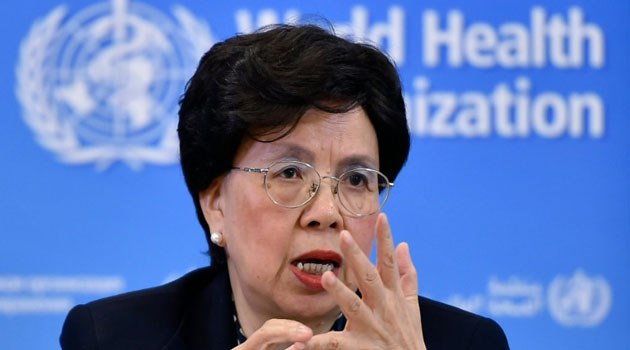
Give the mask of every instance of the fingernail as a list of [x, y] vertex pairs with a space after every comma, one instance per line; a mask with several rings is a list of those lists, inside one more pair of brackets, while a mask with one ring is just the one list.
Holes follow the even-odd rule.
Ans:
[[306, 348], [306, 344], [299, 342], [297, 342], [293, 344], [295, 350], [305, 350]]
[[296, 331], [296, 335], [299, 336], [307, 336], [310, 334], [310, 330], [308, 327], [301, 325], [297, 327]]
[[344, 230], [344, 231], [341, 232], [341, 237], [346, 243], [350, 244], [352, 242], [352, 238], [349, 232]]
[[328, 287], [333, 287], [336, 282], [336, 277], [333, 272], [327, 271], [322, 276], [322, 283], [326, 285]]

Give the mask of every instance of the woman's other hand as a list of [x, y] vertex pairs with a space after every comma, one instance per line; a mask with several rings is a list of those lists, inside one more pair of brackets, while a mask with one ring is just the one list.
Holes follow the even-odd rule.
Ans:
[[305, 349], [304, 343], [313, 337], [313, 333], [311, 329], [299, 322], [285, 319], [269, 319], [261, 327], [248, 337], [246, 341], [231, 350], [269, 350], [284, 349], [291, 344], [291, 349], [300, 350]]
[[341, 248], [357, 279], [362, 295], [362, 299], [352, 290], [338, 280], [332, 272], [326, 272], [322, 278], [322, 285], [335, 299], [348, 321], [344, 330], [340, 332], [330, 332], [314, 336], [306, 343], [306, 347], [296, 343], [291, 349], [305, 349], [314, 350], [323, 349], [350, 350], [372, 349], [427, 350], [423, 338], [418, 296], [418, 287], [416, 270], [411, 260], [407, 243], [402, 243], [395, 249], [389, 224], [385, 214], [380, 214], [376, 224], [377, 246], [377, 266], [373, 265], [358, 246], [347, 231], [341, 232]]

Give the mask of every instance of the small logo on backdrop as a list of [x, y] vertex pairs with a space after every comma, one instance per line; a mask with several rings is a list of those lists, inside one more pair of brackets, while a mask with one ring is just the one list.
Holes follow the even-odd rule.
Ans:
[[61, 161], [74, 164], [95, 164], [100, 171], [117, 161], [124, 162], [134, 169], [139, 169], [145, 164], [172, 164], [178, 161], [178, 141], [176, 131], [178, 100], [201, 55], [215, 42], [207, 23], [182, 6], [173, 6], [172, 18], [153, 7], [142, 3], [125, 0], [113, 0], [92, 5], [68, 18], [66, 6], [58, 6], [45, 17], [35, 22], [20, 47], [19, 61], [16, 70], [16, 93], [23, 109], [23, 118], [34, 133], [39, 144], [58, 155]]
[[[557, 275], [553, 278], [546, 288], [544, 283], [520, 276], [511, 276], [506, 279], [491, 277], [488, 282], [486, 293], [463, 294], [456, 293], [447, 298], [446, 302], [469, 311], [488, 315], [494, 317], [528, 318], [539, 317], [547, 310], [555, 322], [565, 327], [597, 327], [605, 320], [609, 313], [612, 305], [612, 289], [608, 281], [603, 276], [589, 276], [581, 269], [576, 269], [572, 276]], [[547, 297], [545, 305], [545, 294]]]
[[554, 279], [551, 283], [548, 290], [548, 301], [550, 313], [557, 322], [566, 326], [572, 326], [593, 327], [599, 325], [609, 313], [612, 302], [612, 294], [610, 285], [602, 276], [590, 277], [581, 270], [577, 270], [571, 277], [559, 276]]
[[96, 275], [69, 275], [65, 276], [53, 275], [36, 275], [32, 276], [22, 275], [0, 275], [0, 315], [41, 314], [66, 314], [71, 307], [77, 303], [97, 297], [103, 297], [122, 292], [127, 284], [123, 276], [115, 275], [106, 276]]

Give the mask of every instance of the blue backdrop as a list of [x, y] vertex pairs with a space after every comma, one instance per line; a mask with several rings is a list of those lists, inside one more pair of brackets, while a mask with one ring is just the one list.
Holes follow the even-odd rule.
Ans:
[[46, 0], [35, 2], [6, 2], [0, 15], [4, 43], [0, 66], [3, 112], [0, 121], [0, 159], [4, 165], [0, 177], [0, 349], [54, 349], [66, 313], [72, 305], [113, 294], [160, 284], [209, 262], [203, 252], [206, 244], [177, 163], [176, 101], [202, 52], [215, 42], [241, 32], [249, 32], [263, 24], [325, 17], [335, 24], [338, 34], [373, 42], [388, 52], [398, 65], [404, 85], [413, 137], [409, 161], [398, 179], [386, 209], [397, 241], [409, 241], [423, 294], [493, 318], [503, 326], [514, 349], [630, 349], [625, 335], [630, 328], [630, 125], [627, 95], [630, 3], [623, 1], [438, 1], [276, 2], [263, 5], [251, 0], [212, 3], [180, 0], [95, 2]]

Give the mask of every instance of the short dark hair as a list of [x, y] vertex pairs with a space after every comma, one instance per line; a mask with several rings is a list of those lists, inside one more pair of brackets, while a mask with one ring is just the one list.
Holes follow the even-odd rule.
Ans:
[[210, 229], [205, 221], [199, 200], [199, 193], [208, 188], [214, 179], [230, 170], [234, 156], [244, 137], [259, 137], [282, 130], [289, 130], [282, 135], [288, 134], [308, 109], [315, 108], [334, 113], [346, 112], [358, 106], [364, 109], [376, 132], [379, 148], [380, 170], [393, 182], [408, 157], [410, 139], [400, 81], [395, 67], [386, 56], [373, 46], [351, 42], [315, 25], [274, 25], [251, 34], [239, 35], [216, 44], [203, 56], [195, 73], [188, 83], [180, 104], [178, 132], [180, 141], [181, 164], [186, 184], [195, 204], [198, 219], [204, 229], [213, 264], [225, 262], [225, 250], [210, 243]]

